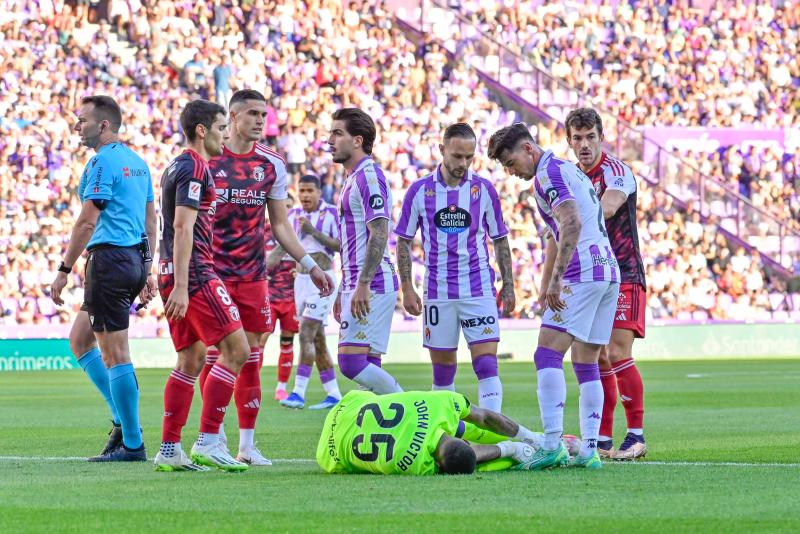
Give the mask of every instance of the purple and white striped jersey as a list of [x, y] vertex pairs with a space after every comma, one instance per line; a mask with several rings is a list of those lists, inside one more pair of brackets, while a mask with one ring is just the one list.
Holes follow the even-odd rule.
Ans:
[[[345, 181], [339, 197], [339, 221], [342, 246], [341, 250], [342, 266], [342, 291], [355, 291], [360, 270], [364, 263], [366, 255], [366, 244], [370, 234], [367, 223], [376, 219], [383, 218], [388, 220], [390, 233], [392, 228], [391, 211], [393, 202], [390, 188], [382, 171], [370, 157], [364, 157]], [[394, 266], [390, 258], [388, 244], [370, 286], [371, 291], [380, 294], [398, 290], [399, 286]]]
[[551, 151], [546, 151], [538, 164], [534, 183], [536, 200], [539, 213], [557, 241], [559, 237], [559, 230], [553, 211], [562, 203], [568, 200], [575, 200], [582, 227], [578, 244], [563, 277], [565, 282], [580, 282], [603, 281], [619, 282], [620, 278], [618, 264], [607, 236], [603, 212], [598, 198], [591, 181], [575, 164], [555, 157]]
[[312, 212], [307, 212], [301, 207], [295, 207], [290, 210], [288, 214], [288, 220], [297, 235], [300, 242], [307, 253], [311, 253], [322, 252], [332, 259], [334, 258], [334, 251], [324, 246], [311, 235], [303, 233], [299, 221], [299, 217], [305, 217], [313, 225], [315, 229], [332, 238], [338, 240], [340, 235], [338, 215], [335, 207], [321, 200], [316, 210]]
[[469, 171], [458, 187], [449, 187], [445, 182], [439, 166], [436, 171], [412, 184], [404, 198], [400, 218], [394, 232], [401, 237], [412, 240], [419, 228], [421, 232], [426, 268], [423, 289], [424, 299], [437, 300], [495, 296], [495, 272], [489, 261], [487, 238], [496, 240], [508, 235], [508, 229], [503, 220], [498, 193], [490, 181]]

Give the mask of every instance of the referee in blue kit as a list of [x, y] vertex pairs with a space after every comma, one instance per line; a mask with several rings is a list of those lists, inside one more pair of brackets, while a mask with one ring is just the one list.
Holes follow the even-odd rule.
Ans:
[[[72, 232], [68, 248], [51, 288], [52, 301], [61, 306], [64, 302], [61, 295], [75, 263], [85, 248], [89, 251], [86, 267], [82, 313], [89, 316], [77, 319], [70, 337], [78, 330], [88, 330], [85, 325], [90, 325], [102, 356], [102, 361], [96, 347], [80, 357], [79, 361], [102, 394], [104, 386], [110, 395], [109, 404], [121, 427], [121, 439], [89, 461], [147, 461], [140, 428], [138, 384], [130, 357], [128, 341], [129, 313], [136, 295], [145, 306], [156, 294], [156, 284], [151, 274], [152, 258], [150, 252], [155, 245], [157, 226], [151, 175], [145, 161], [118, 139], [122, 120], [121, 109], [112, 97], [99, 95], [83, 97], [75, 130], [80, 136], [81, 144], [97, 151], [84, 169], [79, 192], [82, 208]], [[95, 359], [91, 373], [82, 360]]]

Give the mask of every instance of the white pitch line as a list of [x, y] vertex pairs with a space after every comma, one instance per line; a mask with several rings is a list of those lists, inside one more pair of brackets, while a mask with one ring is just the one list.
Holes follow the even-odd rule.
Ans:
[[[604, 462], [604, 465], [633, 465], [656, 466], [701, 467], [730, 467], [753, 468], [800, 468], [800, 463], [755, 463], [733, 462], [707, 462], [701, 461], [697, 462], [679, 461], [637, 461], [615, 462]], [[75, 456], [67, 457], [27, 456], [0, 456], [0, 462], [5, 461], [9, 462], [13, 461], [46, 462], [63, 462], [86, 461], [87, 457], [79, 457]], [[274, 463], [315, 463], [314, 459], [294, 458], [277, 458], [272, 460]]]
[[689, 466], [712, 467], [769, 467], [800, 468], [800, 463], [755, 463], [733, 462], [705, 462], [701, 461], [697, 462], [675, 461], [614, 461], [610, 462], [604, 462], [604, 465], [635, 465], [658, 466]]
[[[5, 461], [10, 462], [14, 461], [45, 462], [69, 462], [80, 461], [85, 462], [87, 457], [68, 456], [62, 457], [32, 456], [0, 456], [0, 462]], [[307, 463], [316, 462], [312, 459], [292, 458], [278, 458], [271, 461], [278, 463]]]

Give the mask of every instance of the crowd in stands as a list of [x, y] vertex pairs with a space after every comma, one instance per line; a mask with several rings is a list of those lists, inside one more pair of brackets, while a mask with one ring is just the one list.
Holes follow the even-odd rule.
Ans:
[[[471, 0], [455, 3], [436, 0], [426, 15], [427, 27], [450, 49], [480, 69], [497, 76], [504, 83], [562, 120], [574, 105], [578, 94], [586, 95], [609, 115], [635, 126], [722, 127], [766, 128], [796, 132], [780, 146], [731, 145], [719, 148], [671, 151], [666, 160], [667, 166], [685, 166], [680, 176], [699, 173], [724, 183], [787, 224], [789, 229], [800, 232], [800, 6], [797, 2], [748, 2], [741, 0], [711, 2], [709, 9], [689, 6], [689, 2], [646, 0], [638, 2], [518, 0], [506, 2]], [[549, 83], [523, 75], [535, 66], [575, 91], [566, 92]], [[531, 66], [526, 68], [514, 54], [525, 57]], [[684, 179], [684, 190], [697, 197], [699, 190], [690, 190]], [[534, 85], [543, 87], [534, 95]]]
[[[90, 155], [71, 130], [80, 98], [89, 93], [114, 95], [123, 109], [125, 126], [120, 136], [145, 158], [152, 170], [158, 198], [158, 182], [167, 162], [180, 153], [183, 138], [177, 121], [181, 107], [192, 98], [201, 97], [225, 102], [234, 90], [244, 87], [262, 89], [269, 101], [265, 139], [285, 155], [293, 179], [310, 171], [322, 177], [324, 200], [335, 202], [343, 177], [341, 166], [333, 165], [324, 143], [333, 110], [343, 106], [359, 106], [375, 118], [379, 132], [374, 154], [390, 179], [397, 208], [411, 182], [434, 169], [439, 157], [438, 146], [444, 126], [460, 120], [471, 122], [480, 140], [474, 170], [496, 182], [511, 235], [518, 304], [514, 317], [535, 318], [543, 247], [529, 184], [508, 177], [485, 157], [488, 134], [516, 119], [514, 112], [502, 108], [464, 64], [449, 65], [444, 50], [433, 44], [416, 46], [399, 31], [382, 3], [344, 5], [340, 0], [220, 2], [131, 2], [71, 3], [27, 0], [0, 14], [0, 164], [0, 227], [1, 325], [69, 323], [82, 302], [82, 261], [76, 266], [62, 309], [52, 305], [48, 290], [80, 207], [76, 193], [79, 176]], [[661, 188], [641, 180], [639, 193], [640, 237], [648, 275], [650, 313], [654, 319], [779, 319], [797, 312], [793, 304], [764, 273], [759, 256], [728, 245], [711, 221], [677, 206]], [[542, 123], [532, 127], [540, 144], [568, 157], [562, 129]], [[133, 324], [165, 324], [159, 299], [155, 305], [138, 312]], [[417, 281], [422, 279], [421, 248], [417, 246], [414, 270]], [[762, 194], [761, 178], [749, 180], [749, 195]]]

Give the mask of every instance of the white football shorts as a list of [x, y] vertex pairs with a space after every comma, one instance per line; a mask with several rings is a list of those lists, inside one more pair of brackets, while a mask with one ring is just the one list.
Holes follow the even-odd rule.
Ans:
[[355, 291], [343, 291], [341, 299], [342, 306], [339, 342], [339, 346], [365, 346], [370, 347], [370, 353], [385, 354], [387, 350], [393, 315], [397, 302], [398, 291], [391, 291], [383, 294], [372, 292], [370, 303], [370, 311], [365, 319], [356, 319], [351, 312], [351, 301]]
[[615, 315], [619, 290], [619, 283], [606, 281], [568, 283], [562, 287], [561, 297], [567, 307], [558, 313], [549, 308], [543, 313], [542, 326], [569, 333], [578, 340], [587, 343], [605, 345], [609, 343]]

